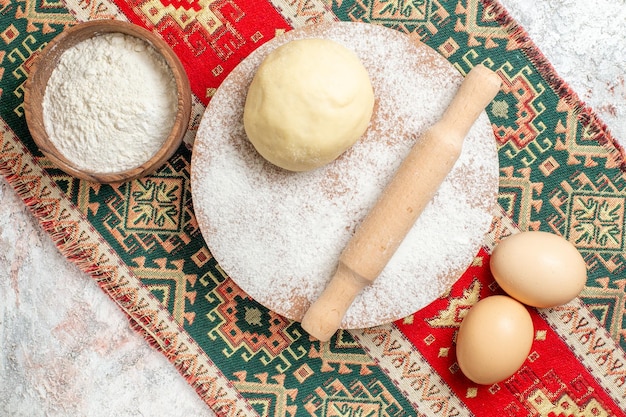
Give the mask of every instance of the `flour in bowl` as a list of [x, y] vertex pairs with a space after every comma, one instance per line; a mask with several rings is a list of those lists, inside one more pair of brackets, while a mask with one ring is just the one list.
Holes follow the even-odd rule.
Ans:
[[167, 139], [175, 121], [177, 110], [177, 92], [174, 77], [164, 58], [148, 43], [136, 37], [119, 33], [107, 33], [87, 39], [73, 46], [63, 53], [47, 84], [43, 103], [44, 125], [50, 140], [60, 153], [82, 170], [104, 173], [119, 172], [139, 166], [155, 154]]

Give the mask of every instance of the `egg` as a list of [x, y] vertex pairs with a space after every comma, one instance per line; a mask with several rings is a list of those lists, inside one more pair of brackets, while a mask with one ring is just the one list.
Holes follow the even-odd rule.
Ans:
[[540, 308], [552, 307], [566, 304], [577, 296], [583, 288], [587, 279], [586, 263], [574, 245], [562, 237], [551, 233], [539, 231], [528, 231], [512, 235], [504, 239], [494, 248], [490, 261], [490, 269], [496, 281], [505, 292], [524, 304]]
[[472, 381], [478, 384], [490, 385], [502, 381], [515, 373], [522, 365], [528, 356], [531, 348], [534, 336], [534, 330], [531, 317], [525, 306], [512, 298], [504, 295], [496, 295], [482, 299], [471, 308], [463, 319], [457, 335], [456, 346], [457, 361], [463, 374]]

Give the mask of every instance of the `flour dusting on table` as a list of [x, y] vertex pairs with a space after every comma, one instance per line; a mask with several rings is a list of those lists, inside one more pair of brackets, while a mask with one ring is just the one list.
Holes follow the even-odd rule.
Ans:
[[[290, 318], [299, 320], [310, 303], [318, 297], [334, 273], [342, 250], [418, 137], [439, 118], [463, 79], [446, 61], [426, 46], [417, 47], [403, 34], [377, 26], [353, 23], [342, 23], [290, 32], [262, 46], [234, 70], [210, 102], [197, 134], [192, 161], [192, 187], [197, 218], [208, 245], [220, 265], [244, 291], [264, 305]], [[241, 120], [247, 87], [263, 57], [273, 48], [295, 37], [329, 37], [356, 52], [368, 70], [377, 99], [370, 127], [362, 139], [334, 162], [314, 171], [295, 173], [282, 170], [265, 161], [254, 149], [245, 136]], [[466, 140], [461, 157], [378, 279], [358, 296], [342, 322], [343, 328], [361, 328], [385, 323], [413, 313], [446, 291], [469, 265], [478, 251], [491, 222], [498, 183], [498, 165], [495, 143], [488, 119], [483, 112]]]

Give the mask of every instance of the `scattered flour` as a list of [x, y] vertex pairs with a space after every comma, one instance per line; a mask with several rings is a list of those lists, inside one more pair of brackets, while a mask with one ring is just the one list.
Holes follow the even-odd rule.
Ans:
[[[192, 158], [192, 188], [195, 212], [204, 237], [220, 265], [244, 291], [261, 303], [289, 318], [300, 319], [307, 306], [319, 296], [336, 269], [340, 253], [418, 137], [438, 119], [455, 93], [462, 78], [449, 63], [427, 47], [416, 48], [404, 34], [373, 25], [345, 23], [304, 31], [292, 31], [262, 46], [231, 73], [211, 100], [197, 134]], [[355, 51], [368, 70], [376, 96], [375, 112], [370, 127], [362, 139], [332, 163], [316, 170], [300, 173], [284, 171], [264, 161], [247, 139], [242, 124], [243, 104], [248, 86], [256, 67], [270, 49], [297, 36], [324, 36], [341, 43]], [[445, 292], [470, 264], [483, 242], [490, 225], [498, 187], [498, 164], [495, 140], [487, 115], [483, 113], [468, 135], [459, 160], [378, 279], [355, 299], [342, 324], [344, 328], [370, 327], [404, 317], [420, 309]]]
[[177, 108], [177, 95], [174, 77], [164, 58], [148, 43], [135, 37], [119, 33], [107, 33], [80, 42], [63, 53], [57, 66], [51, 75], [44, 96], [44, 125], [50, 139], [57, 149], [78, 168], [89, 171], [103, 173], [119, 172], [139, 166], [156, 153], [167, 138], [175, 120]]

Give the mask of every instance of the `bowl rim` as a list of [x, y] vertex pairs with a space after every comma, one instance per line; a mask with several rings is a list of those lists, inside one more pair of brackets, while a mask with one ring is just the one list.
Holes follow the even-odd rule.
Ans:
[[[77, 178], [93, 182], [106, 183], [117, 183], [139, 178], [152, 173], [164, 164], [176, 151], [182, 142], [187, 130], [191, 114], [191, 91], [189, 79], [181, 61], [168, 44], [156, 34], [138, 25], [125, 21], [110, 19], [101, 19], [79, 23], [63, 31], [46, 45], [35, 59], [32, 69], [25, 83], [24, 92], [24, 110], [26, 122], [32, 138], [41, 152], [63, 171]], [[45, 86], [61, 55], [69, 48], [87, 39], [109, 33], [121, 33], [134, 36], [147, 42], [164, 58], [173, 75], [177, 92], [177, 110], [174, 123], [168, 136], [158, 151], [147, 160], [134, 167], [120, 171], [103, 173], [80, 169], [58, 151], [50, 140], [43, 122], [43, 100], [45, 88], [35, 88], [35, 86]], [[51, 71], [42, 71], [43, 63], [53, 63]]]

